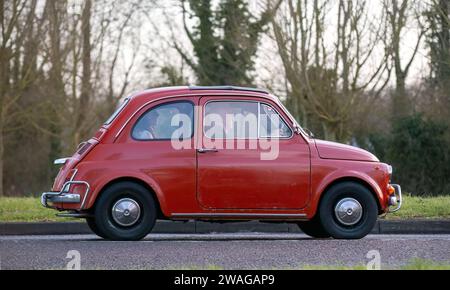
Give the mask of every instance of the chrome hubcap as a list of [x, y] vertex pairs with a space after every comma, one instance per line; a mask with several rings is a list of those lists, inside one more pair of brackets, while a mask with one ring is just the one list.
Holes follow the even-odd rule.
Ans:
[[129, 198], [121, 199], [115, 203], [112, 209], [112, 216], [115, 222], [121, 226], [128, 227], [134, 225], [139, 219], [141, 214], [141, 210], [139, 204], [134, 200]]
[[363, 211], [361, 204], [355, 199], [351, 198], [345, 198], [338, 202], [335, 208], [335, 215], [338, 221], [344, 225], [349, 226], [355, 225], [360, 221], [362, 217]]

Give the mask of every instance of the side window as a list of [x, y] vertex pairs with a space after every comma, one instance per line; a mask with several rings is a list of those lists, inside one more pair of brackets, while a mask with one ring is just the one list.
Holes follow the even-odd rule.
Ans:
[[292, 136], [292, 132], [288, 125], [284, 121], [280, 116], [271, 106], [264, 104], [260, 104], [260, 137], [265, 138], [271, 137], [272, 138], [288, 138]]
[[254, 102], [236, 101], [219, 101], [207, 103], [205, 107], [204, 124], [204, 132], [205, 136], [211, 139], [255, 139], [258, 135], [258, 103]]
[[271, 106], [259, 102], [233, 101], [214, 101], [206, 104], [204, 118], [204, 133], [207, 138], [214, 139], [240, 139], [273, 138], [288, 138], [292, 136], [292, 131], [280, 116]]
[[192, 103], [185, 101], [179, 101], [160, 105], [151, 109], [141, 116], [133, 128], [132, 133], [133, 139], [142, 141], [155, 140], [170, 140], [175, 139], [184, 140], [192, 138], [193, 134], [194, 107]]

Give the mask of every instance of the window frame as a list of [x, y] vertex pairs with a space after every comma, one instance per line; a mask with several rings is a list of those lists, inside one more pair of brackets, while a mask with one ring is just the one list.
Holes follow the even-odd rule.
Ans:
[[133, 125], [130, 131], [130, 136], [132, 140], [139, 142], [143, 142], [164, 141], [170, 141], [175, 140], [171, 138], [151, 139], [139, 139], [135, 138], [133, 133], [137, 125], [141, 120], [143, 118], [150, 112], [160, 107], [172, 104], [181, 103], [187, 103], [192, 105], [192, 117], [191, 136], [188, 136], [190, 137], [182, 140], [184, 141], [188, 141], [193, 139], [195, 134], [195, 119], [196, 121], [195, 112], [195, 103], [190, 100], [173, 100], [175, 101], [171, 101], [158, 104], [146, 110], [145, 111], [145, 112], [141, 114]]
[[[236, 100], [230, 99], [232, 100], [209, 100], [203, 104], [202, 123], [202, 131], [203, 137], [208, 138], [210, 141], [214, 139], [206, 135], [205, 128], [205, 124], [206, 110], [208, 104], [213, 103], [233, 102], [256, 103], [258, 107], [257, 110], [258, 117], [257, 118], [258, 121], [257, 136], [256, 138], [236, 138], [238, 137], [230, 138], [215, 138], [214, 140], [265, 140], [270, 139], [289, 140], [293, 138], [294, 134], [293, 129], [289, 126], [284, 117], [272, 104], [259, 100]], [[260, 124], [261, 104], [267, 105], [273, 109], [278, 115], [284, 124], [288, 127], [291, 134], [287, 137], [275, 136], [276, 137], [265, 136], [261, 136], [260, 128]]]

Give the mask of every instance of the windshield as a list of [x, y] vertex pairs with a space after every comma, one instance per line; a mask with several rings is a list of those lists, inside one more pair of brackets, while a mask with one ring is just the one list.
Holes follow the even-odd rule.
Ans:
[[116, 110], [111, 116], [104, 124], [104, 125], [108, 125], [112, 123], [114, 120], [125, 107], [128, 103], [129, 102], [129, 98], [128, 98], [123, 101], [123, 102]]

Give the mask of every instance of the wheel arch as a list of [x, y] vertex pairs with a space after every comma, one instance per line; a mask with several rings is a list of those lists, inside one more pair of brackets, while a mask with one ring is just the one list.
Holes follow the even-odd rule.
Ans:
[[367, 181], [362, 178], [357, 177], [353, 176], [345, 176], [343, 177], [337, 178], [332, 181], [325, 186], [320, 192], [318, 200], [316, 204], [316, 210], [315, 214], [317, 214], [318, 210], [317, 209], [319, 208], [324, 196], [329, 189], [338, 184], [345, 182], [351, 182], [359, 184], [363, 186], [367, 189], [368, 189], [376, 201], [378, 210], [378, 214], [381, 214], [383, 211], [380, 200], [380, 193], [378, 193], [376, 189]]
[[156, 203], [157, 207], [157, 219], [161, 219], [165, 218], [164, 210], [164, 205], [163, 201], [159, 198], [156, 190], [147, 182], [139, 178], [131, 176], [127, 176], [123, 177], [118, 177], [110, 180], [101, 186], [100, 190], [98, 192], [95, 196], [95, 199], [89, 209], [94, 209], [97, 202], [99, 198], [103, 193], [108, 188], [116, 184], [124, 182], [132, 182], [140, 185], [147, 189], [154, 199]]

